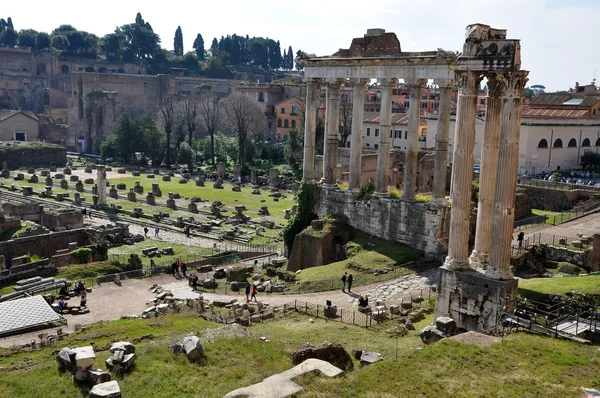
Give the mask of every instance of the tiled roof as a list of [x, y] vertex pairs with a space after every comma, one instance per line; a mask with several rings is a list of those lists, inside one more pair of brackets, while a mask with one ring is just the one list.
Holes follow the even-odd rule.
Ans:
[[568, 118], [578, 118], [587, 117], [590, 111], [586, 109], [548, 109], [530, 108], [528, 109], [523, 109], [522, 116], [525, 117], [545, 117]]
[[0, 110], [0, 121], [3, 121], [15, 115], [20, 113], [33, 119], [37, 121], [40, 121], [34, 113], [30, 111], [10, 110]]
[[[391, 124], [393, 125], [397, 125], [401, 124], [406, 125], [408, 124], [408, 113], [392, 113], [392, 117]], [[380, 123], [380, 112], [365, 112], [364, 115], [363, 122], [370, 123]], [[424, 124], [424, 122], [420, 120], [420, 124]]]
[[[590, 107], [596, 104], [600, 99], [600, 95], [593, 95], [577, 93], [566, 93], [562, 94], [552, 93], [541, 93], [531, 100], [530, 105], [538, 107], [539, 106], [571, 106], [575, 105], [587, 107]], [[582, 101], [573, 101], [578, 99]], [[569, 105], [565, 103], [570, 102]]]

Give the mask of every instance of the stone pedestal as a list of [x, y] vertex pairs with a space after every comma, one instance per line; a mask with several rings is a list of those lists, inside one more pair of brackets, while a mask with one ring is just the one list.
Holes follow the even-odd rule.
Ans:
[[205, 186], [205, 177], [203, 176], [198, 176], [196, 182], [196, 186], [202, 187]]
[[499, 280], [491, 279], [480, 273], [472, 270], [455, 271], [442, 266], [439, 271], [438, 294], [436, 302], [434, 319], [441, 317], [449, 317], [454, 319], [458, 328], [475, 331], [495, 327], [501, 319], [503, 315], [504, 308], [513, 308], [516, 297], [518, 280], [514, 279], [508, 280]]
[[110, 190], [109, 193], [109, 197], [117, 199], [118, 197], [118, 192], [115, 186], [116, 185], [112, 185]]
[[52, 178], [48, 176], [45, 181], [45, 185], [48, 186], [53, 186], [53, 182]]
[[73, 200], [74, 204], [79, 205], [81, 204], [81, 197], [79, 192], [77, 192], [74, 194], [74, 198]]
[[136, 194], [133, 189], [134, 188], [131, 188], [127, 196], [128, 200], [131, 201], [135, 202], [136, 200]]
[[99, 188], [97, 192], [98, 198], [98, 205], [106, 205], [106, 187], [107, 183], [106, 176], [106, 170], [104, 165], [98, 165], [96, 169], [97, 171], [97, 185]]
[[146, 200], [147, 204], [152, 205], [156, 205], [156, 201], [155, 197], [153, 193], [149, 192], [147, 195]]
[[158, 197], [162, 196], [162, 192], [159, 187], [159, 184], [152, 184], [152, 193], [154, 196], [158, 196]]
[[84, 185], [81, 181], [77, 181], [76, 185], [75, 187], [77, 192], [84, 192]]
[[169, 192], [168, 197], [166, 204], [168, 208], [174, 209], [177, 207], [176, 204], [175, 200], [173, 196], [173, 193]]
[[22, 189], [23, 196], [32, 196], [33, 194], [33, 187], [29, 186], [23, 186]]
[[192, 202], [188, 204], [188, 211], [194, 213], [198, 213], [198, 208], [196, 203], [194, 202]]
[[217, 172], [218, 178], [222, 179], [224, 178], [226, 163], [224, 162], [219, 162], [217, 165]]
[[258, 174], [256, 170], [251, 170], [250, 181], [251, 184], [258, 184]]
[[133, 189], [136, 194], [143, 194], [144, 190], [143, 186], [140, 185], [140, 181], [136, 181]]
[[241, 171], [242, 173], [241, 166], [242, 165], [237, 164], [235, 166], [234, 164], [233, 179], [237, 182], [239, 182], [241, 177]]
[[60, 185], [61, 189], [69, 189], [69, 186], [67, 180], [61, 180]]
[[274, 186], [276, 186], [278, 182], [278, 170], [275, 168], [271, 168], [269, 171], [269, 185]]

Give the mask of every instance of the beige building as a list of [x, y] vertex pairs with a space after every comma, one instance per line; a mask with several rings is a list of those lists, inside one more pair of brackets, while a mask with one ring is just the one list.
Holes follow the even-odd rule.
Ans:
[[20, 141], [34, 141], [39, 139], [39, 135], [40, 123], [38, 118], [30, 111], [2, 110], [0, 112], [0, 140], [5, 141], [9, 141], [13, 140]]
[[[406, 150], [409, 145], [408, 120], [408, 114], [404, 113], [393, 113], [391, 120], [390, 143], [391, 149], [397, 149]], [[365, 112], [363, 122], [363, 147], [366, 148], [376, 150], [379, 148], [381, 129], [379, 112]], [[418, 128], [418, 149], [425, 148], [428, 128], [426, 122], [420, 121]], [[347, 147], [350, 147], [350, 138], [347, 142]]]

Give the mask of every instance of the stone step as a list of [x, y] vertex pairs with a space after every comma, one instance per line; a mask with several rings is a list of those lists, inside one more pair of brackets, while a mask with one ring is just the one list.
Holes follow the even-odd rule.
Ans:
[[42, 277], [41, 277], [37, 276], [39, 277], [34, 277], [17, 281], [16, 284], [17, 286], [21, 286], [28, 285], [35, 282], [43, 280], [42, 279]]
[[23, 285], [15, 286], [15, 291], [25, 291], [29, 290], [34, 287], [43, 285], [47, 285], [55, 282], [53, 277], [48, 277], [50, 278], [45, 278], [38, 281], [36, 281], [26, 285]]

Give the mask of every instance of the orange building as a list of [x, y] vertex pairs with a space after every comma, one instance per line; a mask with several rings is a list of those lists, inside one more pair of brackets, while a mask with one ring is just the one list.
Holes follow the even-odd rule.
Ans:
[[300, 97], [292, 97], [275, 104], [273, 107], [275, 127], [275, 138], [276, 142], [286, 142], [288, 138], [288, 133], [290, 128], [294, 128], [301, 129], [300, 107], [304, 102]]

